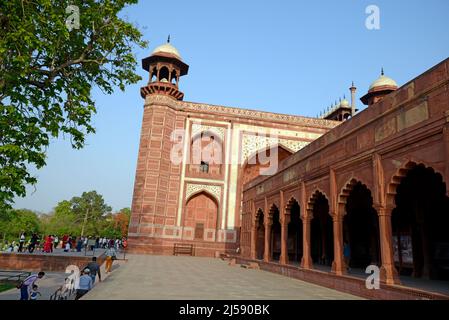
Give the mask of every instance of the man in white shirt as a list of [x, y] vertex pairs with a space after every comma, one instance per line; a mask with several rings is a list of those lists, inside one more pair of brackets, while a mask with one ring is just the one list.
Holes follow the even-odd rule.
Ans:
[[20, 238], [19, 243], [20, 241], [19, 250], [17, 251], [22, 252], [23, 250], [24, 244], [26, 239], [25, 238], [25, 234], [26, 233], [22, 232]]
[[30, 288], [32, 288], [35, 282], [39, 279], [43, 278], [45, 274], [45, 273], [41, 271], [37, 274], [35, 274], [31, 275], [24, 280], [18, 288], [20, 288], [21, 292], [21, 296], [20, 300], [29, 300], [29, 296]]

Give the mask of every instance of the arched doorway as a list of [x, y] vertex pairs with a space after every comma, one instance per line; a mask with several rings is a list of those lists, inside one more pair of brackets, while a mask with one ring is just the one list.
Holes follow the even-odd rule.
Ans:
[[201, 240], [214, 241], [217, 227], [218, 207], [217, 201], [212, 196], [205, 192], [200, 192], [189, 199], [186, 205], [186, 213], [184, 221], [184, 227], [192, 228], [193, 232], [193, 240]]
[[443, 280], [449, 280], [449, 199], [446, 195], [446, 186], [441, 175], [430, 168], [420, 164], [412, 167], [402, 179], [396, 190], [395, 202], [396, 206], [392, 213], [392, 219], [394, 255], [394, 260], [400, 274], [430, 279]]
[[346, 201], [346, 213], [343, 224], [344, 242], [349, 245], [350, 251], [349, 267], [354, 268], [360, 268], [364, 269], [370, 265], [380, 265], [379, 225], [377, 211], [372, 207], [373, 201], [370, 190], [363, 183], [352, 181], [349, 187], [350, 191]]
[[300, 264], [303, 254], [303, 226], [302, 221], [300, 217], [300, 207], [298, 203], [295, 199], [291, 199], [287, 206], [287, 210], [290, 214], [290, 221], [288, 225], [288, 237], [287, 246], [289, 261], [289, 263], [296, 264]]
[[333, 225], [332, 218], [329, 213], [329, 206], [327, 198], [320, 192], [316, 191], [312, 198], [312, 213], [313, 217], [311, 221], [311, 256], [314, 264], [319, 265], [331, 266], [334, 258]]
[[279, 210], [276, 205], [273, 205], [270, 210], [270, 215], [272, 218], [272, 223], [270, 235], [270, 258], [275, 261], [279, 261], [281, 252], [281, 233], [280, 214]]
[[264, 253], [265, 247], [265, 232], [264, 217], [263, 210], [259, 209], [256, 215], [256, 230], [257, 234], [256, 245], [256, 258], [260, 260], [263, 260]]

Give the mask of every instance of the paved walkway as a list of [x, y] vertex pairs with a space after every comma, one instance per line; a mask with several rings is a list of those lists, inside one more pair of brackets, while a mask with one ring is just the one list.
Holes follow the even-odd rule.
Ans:
[[265, 271], [246, 269], [239, 266], [229, 266], [228, 262], [218, 259], [178, 256], [129, 255], [129, 261], [118, 266], [105, 281], [99, 284], [83, 298], [87, 300], [120, 299], [149, 299], [172, 300], [184, 299], [201, 300], [264, 299], [285, 299], [290, 300], [313, 299], [361, 299], [355, 296]]

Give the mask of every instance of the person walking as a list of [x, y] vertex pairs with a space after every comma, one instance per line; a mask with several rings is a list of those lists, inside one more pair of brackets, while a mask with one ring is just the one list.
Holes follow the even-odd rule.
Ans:
[[24, 280], [17, 288], [21, 290], [20, 291], [21, 295], [20, 300], [29, 300], [30, 294], [30, 288], [34, 288], [33, 287], [35, 283], [38, 279], [42, 279], [45, 275], [45, 272], [42, 272], [42, 271], [37, 274], [35, 274], [31, 275]]
[[95, 283], [97, 273], [98, 274], [99, 282], [101, 282], [101, 273], [99, 264], [97, 263], [97, 259], [96, 257], [92, 257], [92, 261], [87, 265], [87, 267], [90, 271], [90, 275], [92, 279], [92, 285], [96, 284]]
[[90, 275], [90, 271], [89, 268], [85, 268], [87, 269], [84, 269], [83, 274], [80, 278], [79, 281], [79, 287], [76, 292], [76, 295], [75, 300], [78, 300], [88, 292], [92, 287], [92, 279]]
[[110, 246], [107, 250], [105, 254], [106, 256], [106, 273], [110, 273], [112, 269], [113, 260], [117, 259], [116, 258], [116, 251], [114, 248], [114, 246]]
[[26, 238], [25, 237], [25, 232], [22, 232], [20, 236], [19, 243], [19, 250], [17, 251], [22, 252], [23, 250], [23, 249], [25, 242]]
[[33, 234], [31, 238], [30, 245], [29, 244], [28, 249], [29, 253], [33, 253], [33, 252], [35, 249], [38, 241], [38, 237], [36, 233], [33, 233]]
[[57, 235], [55, 235], [54, 240], [54, 249], [56, 249], [57, 248], [59, 243], [59, 239]]

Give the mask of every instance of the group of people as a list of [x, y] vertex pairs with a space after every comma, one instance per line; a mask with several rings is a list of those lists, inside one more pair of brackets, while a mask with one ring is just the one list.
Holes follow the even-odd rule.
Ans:
[[6, 240], [2, 248], [2, 251], [7, 252], [12, 252], [16, 253], [20, 252], [24, 252], [28, 251], [30, 253], [34, 252], [35, 249], [39, 247], [40, 241], [40, 240], [39, 236], [35, 233], [33, 233], [28, 241], [26, 241], [26, 237], [24, 232], [22, 232], [19, 237], [19, 238], [18, 242], [14, 241], [13, 240], [10, 244]]
[[27, 241], [25, 232], [22, 232], [18, 242], [12, 241], [11, 243], [5, 242], [2, 251], [7, 252], [15, 252], [13, 253], [27, 252], [32, 253], [36, 250], [40, 250], [41, 252], [50, 253], [57, 248], [61, 248], [65, 252], [80, 252], [84, 249], [93, 251], [95, 249], [101, 248], [105, 249], [110, 247], [114, 247], [117, 250], [127, 247], [127, 238], [118, 239], [120, 238], [112, 239], [104, 237], [80, 236], [78, 237], [67, 235], [60, 237], [56, 235], [48, 235], [44, 237], [42, 242], [40, 237], [34, 232]]
[[[76, 288], [76, 293], [75, 300], [79, 300], [83, 296], [92, 289], [96, 281], [97, 276], [100, 283], [102, 281], [101, 268], [100, 264], [97, 263], [97, 257], [92, 257], [92, 261], [88, 263], [86, 267], [81, 271], [77, 287]], [[34, 274], [29, 276], [16, 287], [20, 290], [20, 300], [36, 300], [42, 295], [38, 290], [38, 286], [36, 282], [45, 276], [45, 272], [39, 272], [38, 274]], [[105, 252], [106, 260], [105, 272], [109, 274], [112, 270], [112, 266], [117, 254], [114, 246], [110, 246]], [[69, 286], [70, 288], [69, 278], [65, 278], [65, 284], [59, 289], [60, 293], [60, 299], [67, 299], [69, 295]]]

